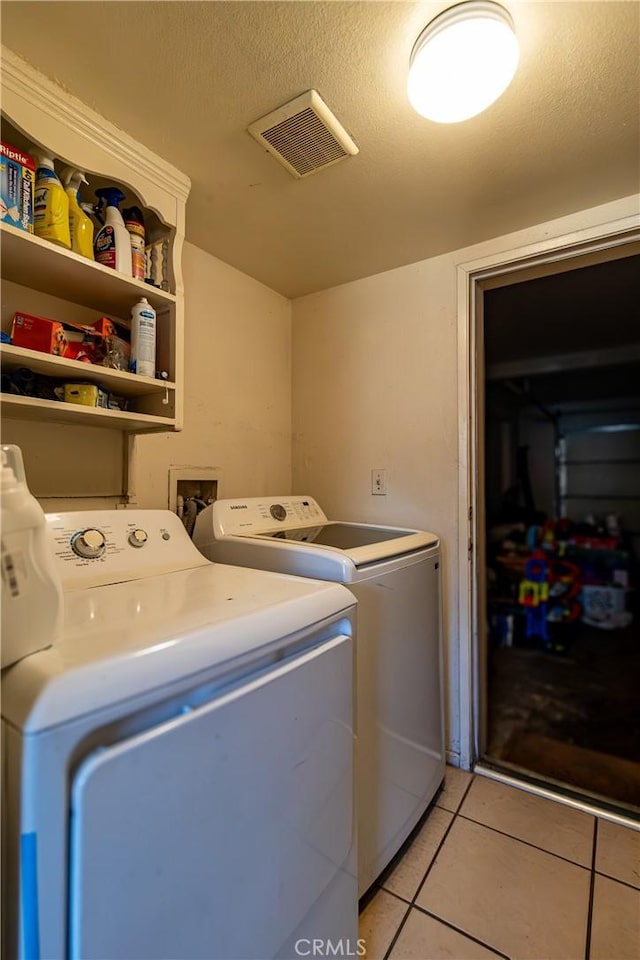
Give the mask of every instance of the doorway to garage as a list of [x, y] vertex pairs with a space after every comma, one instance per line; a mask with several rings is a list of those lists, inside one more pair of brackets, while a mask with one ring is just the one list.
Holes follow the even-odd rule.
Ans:
[[483, 290], [482, 302], [484, 358], [477, 375], [483, 375], [484, 465], [478, 508], [484, 511], [479, 603], [485, 636], [479, 652], [485, 658], [484, 761], [495, 768], [640, 816], [640, 603], [640, 257], [632, 247], [610, 259]]

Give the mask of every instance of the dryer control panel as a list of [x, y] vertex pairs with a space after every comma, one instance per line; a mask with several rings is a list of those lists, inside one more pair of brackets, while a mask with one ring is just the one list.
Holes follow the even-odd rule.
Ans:
[[218, 538], [231, 535], [251, 536], [258, 535], [280, 529], [290, 529], [308, 526], [318, 526], [327, 522], [327, 517], [313, 498], [306, 496], [288, 496], [290, 497], [258, 498], [216, 500], [212, 506], [214, 536]]
[[139, 579], [173, 571], [193, 568], [208, 563], [194, 545], [179, 518], [169, 510], [98, 510], [46, 514], [46, 519], [54, 556], [65, 591]]

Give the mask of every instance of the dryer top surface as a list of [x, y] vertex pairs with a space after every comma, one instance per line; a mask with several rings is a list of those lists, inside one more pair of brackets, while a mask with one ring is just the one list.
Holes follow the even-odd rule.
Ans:
[[261, 658], [268, 649], [277, 650], [292, 634], [313, 630], [317, 624], [352, 607], [356, 601], [344, 587], [314, 580], [214, 563], [197, 556], [198, 565], [114, 583], [67, 590], [64, 596], [64, 619], [59, 637], [52, 637], [52, 646], [22, 659], [2, 673], [2, 717], [25, 731], [34, 732], [72, 719], [105, 706], [174, 684], [181, 679], [205, 671], [223, 673], [238, 664]]

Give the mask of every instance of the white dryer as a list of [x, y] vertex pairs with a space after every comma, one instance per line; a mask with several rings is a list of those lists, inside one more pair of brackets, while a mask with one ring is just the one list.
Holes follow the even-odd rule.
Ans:
[[316, 938], [357, 942], [357, 895], [352, 796], [354, 599], [344, 587], [209, 563], [195, 548], [177, 517], [168, 510], [49, 514], [47, 520], [65, 590], [64, 632], [55, 645], [20, 661], [2, 674], [3, 790], [3, 916], [6, 957], [87, 960], [296, 958]]
[[440, 600], [440, 541], [434, 533], [360, 523], [330, 522], [311, 496], [219, 500], [198, 514], [193, 540], [208, 558], [223, 562], [347, 584], [358, 600], [357, 665], [357, 730], [358, 888], [361, 897], [392, 859], [428, 806], [443, 781], [445, 768], [443, 721]]

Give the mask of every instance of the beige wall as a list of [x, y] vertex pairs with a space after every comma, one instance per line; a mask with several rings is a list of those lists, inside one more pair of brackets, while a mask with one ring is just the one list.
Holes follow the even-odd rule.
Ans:
[[[296, 300], [293, 305], [293, 491], [315, 496], [330, 517], [392, 523], [434, 530], [442, 536], [444, 547], [444, 595], [448, 733], [450, 757], [455, 760], [460, 750], [460, 655], [458, 621], [458, 492], [457, 265], [471, 261], [509, 251], [577, 232], [624, 217], [638, 214], [638, 197], [604, 206]], [[370, 494], [370, 469], [386, 468], [388, 493], [385, 497]]]
[[[189, 243], [184, 247], [185, 307], [185, 429], [180, 432], [137, 437], [132, 476], [137, 505], [147, 508], [167, 508], [170, 466], [214, 467], [219, 477], [218, 496], [239, 496], [290, 491], [291, 475], [290, 448], [291, 398], [290, 365], [290, 301]], [[122, 436], [116, 431], [6, 420], [3, 426], [3, 443], [18, 443], [23, 449], [28, 482], [45, 509], [83, 509], [114, 506], [122, 487]]]
[[168, 467], [197, 466], [217, 469], [219, 476], [218, 496], [231, 497], [291, 492], [290, 420], [291, 416], [290, 301], [270, 289], [187, 242], [183, 260], [185, 288], [185, 428], [179, 433], [138, 437], [133, 483], [137, 502], [144, 507], [167, 507]]

